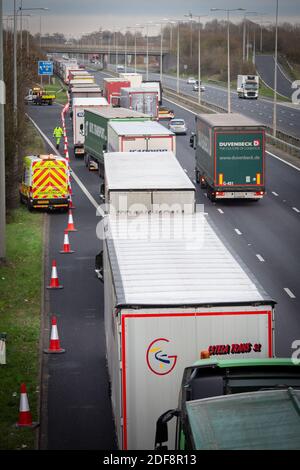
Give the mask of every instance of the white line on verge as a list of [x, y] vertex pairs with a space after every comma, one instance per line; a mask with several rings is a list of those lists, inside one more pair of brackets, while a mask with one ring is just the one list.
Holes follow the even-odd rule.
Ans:
[[265, 262], [264, 258], [259, 254], [256, 254], [256, 257], [260, 260], [258, 261]]
[[[73, 169], [72, 171], [72, 175], [74, 179], [87, 197], [92, 204], [98, 211], [102, 216], [101, 211], [101, 210], [98, 203], [95, 200], [81, 181], [74, 171]], [[52, 142], [49, 139], [39, 127], [31, 117], [27, 114], [27, 116], [39, 132], [43, 138], [53, 150], [56, 155], [61, 156], [61, 155], [54, 146]]]
[[284, 290], [289, 296], [289, 297], [294, 299], [295, 298], [297, 297], [291, 292], [292, 291], [288, 288], [284, 288]]

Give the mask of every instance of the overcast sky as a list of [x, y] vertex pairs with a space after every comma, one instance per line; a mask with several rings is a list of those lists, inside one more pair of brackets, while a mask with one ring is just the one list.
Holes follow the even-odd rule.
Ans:
[[[224, 18], [225, 12], [211, 12], [209, 8], [244, 8], [264, 15], [263, 20], [274, 21], [276, 0], [166, 0], [43, 0], [23, 0], [23, 8], [49, 7], [49, 11], [39, 11], [25, 12], [37, 16], [28, 18], [32, 33], [39, 32], [39, 15], [42, 15], [42, 33], [60, 32], [69, 35], [79, 36], [85, 33], [101, 29], [125, 28], [140, 23], [162, 20], [163, 18], [180, 19], [190, 11], [196, 15], [202, 14], [210, 16], [205, 20], [216, 18], [220, 19]], [[279, 13], [280, 21], [287, 21], [300, 23], [300, 0], [279, 0]], [[4, 0], [4, 14], [12, 14], [13, 0]], [[245, 12], [235, 12], [231, 13], [233, 21], [237, 21]], [[21, 4], [21, 0], [16, 0], [17, 7]]]

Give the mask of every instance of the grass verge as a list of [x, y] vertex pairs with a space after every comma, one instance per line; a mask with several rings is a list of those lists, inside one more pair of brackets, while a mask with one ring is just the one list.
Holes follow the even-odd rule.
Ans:
[[[43, 268], [43, 215], [39, 213], [31, 213], [23, 206], [9, 213], [6, 230], [7, 256], [6, 264], [0, 264], [0, 332], [7, 332], [6, 351], [6, 365], [0, 365], [0, 450], [35, 449], [35, 432], [30, 429], [16, 429], [14, 425], [18, 419], [18, 415], [20, 395], [20, 386], [21, 382], [26, 382], [30, 409], [35, 422], [38, 416], [39, 384], [39, 347], [41, 303], [41, 287]], [[28, 127], [28, 134], [30, 143], [26, 148], [26, 155], [44, 153], [45, 149], [43, 142], [34, 127], [29, 122]]]

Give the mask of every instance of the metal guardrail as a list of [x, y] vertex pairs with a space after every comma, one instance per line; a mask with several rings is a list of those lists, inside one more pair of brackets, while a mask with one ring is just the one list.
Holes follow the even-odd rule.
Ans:
[[[291, 155], [296, 156], [300, 158], [300, 138], [295, 137], [287, 134], [281, 131], [277, 131], [277, 137], [272, 136], [273, 129], [267, 126], [266, 125], [267, 133], [266, 131], [267, 142], [272, 145], [282, 150]], [[199, 112], [204, 110], [212, 113], [221, 112], [226, 113], [227, 109], [209, 102], [205, 100], [201, 100], [201, 104], [192, 99], [187, 95], [181, 93], [177, 94], [174, 90], [164, 87], [164, 93], [169, 96], [175, 98], [184, 104], [187, 104]]]

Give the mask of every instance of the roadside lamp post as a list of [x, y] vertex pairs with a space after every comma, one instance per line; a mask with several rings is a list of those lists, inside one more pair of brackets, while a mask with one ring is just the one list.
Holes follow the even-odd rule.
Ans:
[[228, 108], [227, 112], [231, 114], [231, 102], [230, 83], [230, 22], [229, 20], [230, 12], [240, 11], [244, 11], [246, 10], [242, 8], [232, 9], [227, 9], [211, 8], [211, 11], [222, 11], [227, 13], [227, 58], [228, 78], [227, 82], [228, 96]]
[[209, 16], [207, 15], [196, 15], [190, 14], [192, 18], [193, 17], [199, 18], [198, 19], [198, 102], [200, 105], [201, 101], [201, 85], [200, 87], [201, 81], [201, 18]]
[[191, 30], [190, 33], [190, 59], [192, 62], [193, 54], [193, 15], [190, 11], [189, 14], [186, 14], [183, 16], [191, 18], [190, 19]]
[[5, 91], [4, 86], [3, 63], [3, 4], [2, 0], [0, 0], [0, 260], [4, 260], [6, 255], [6, 241], [5, 237], [6, 225], [6, 216], [5, 193], [5, 139], [4, 116]]
[[[137, 32], [135, 29], [135, 74], [137, 71]], [[136, 24], [135, 27], [138, 29], [144, 29], [144, 26], [140, 24]]]
[[274, 92], [273, 113], [273, 136], [276, 137], [277, 125], [277, 74], [278, 52], [278, 18], [279, 0], [276, 0], [276, 13], [275, 34], [275, 54], [274, 75]]

